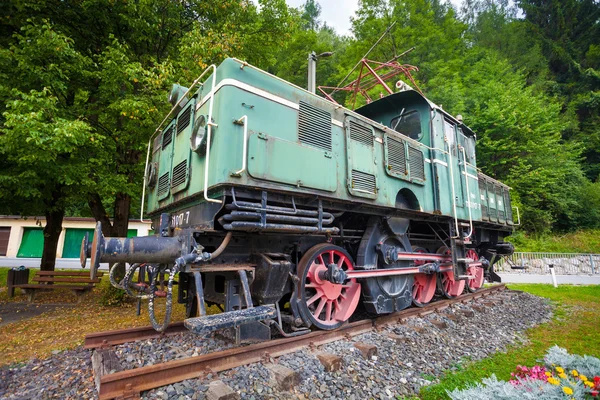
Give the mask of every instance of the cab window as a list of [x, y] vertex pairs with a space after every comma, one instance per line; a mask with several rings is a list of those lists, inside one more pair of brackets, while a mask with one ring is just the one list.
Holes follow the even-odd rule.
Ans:
[[455, 133], [454, 124], [446, 120], [444, 120], [444, 134], [447, 142], [450, 149], [453, 149], [455, 142]]
[[421, 127], [421, 121], [419, 112], [416, 110], [409, 110], [392, 119], [391, 122], [390, 127], [396, 131], [415, 140], [419, 140], [422, 136]]
[[460, 141], [465, 150], [465, 154], [467, 159], [467, 161], [472, 162], [475, 160], [475, 143], [474, 138], [464, 135], [464, 134], [461, 128], [458, 128], [459, 135]]

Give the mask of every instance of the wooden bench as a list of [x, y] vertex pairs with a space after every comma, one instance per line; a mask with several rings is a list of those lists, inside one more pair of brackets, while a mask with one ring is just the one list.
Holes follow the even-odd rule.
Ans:
[[89, 272], [83, 271], [36, 271], [31, 283], [14, 285], [13, 287], [22, 289], [28, 296], [29, 302], [33, 301], [37, 291], [44, 290], [66, 289], [71, 290], [78, 296], [78, 302], [80, 302], [83, 294], [93, 289], [96, 283], [99, 283], [104, 273], [98, 271], [96, 279], [90, 279]]

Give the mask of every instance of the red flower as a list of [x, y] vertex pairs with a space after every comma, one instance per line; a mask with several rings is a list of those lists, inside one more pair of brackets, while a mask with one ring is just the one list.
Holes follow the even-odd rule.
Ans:
[[593, 380], [595, 381], [593, 382], [597, 384], [600, 383], [600, 376], [595, 376]]

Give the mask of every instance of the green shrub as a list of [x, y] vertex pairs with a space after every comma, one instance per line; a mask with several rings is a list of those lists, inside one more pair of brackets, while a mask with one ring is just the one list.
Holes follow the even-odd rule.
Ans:
[[122, 306], [126, 302], [127, 298], [126, 292], [111, 285], [107, 277], [100, 282], [98, 287], [100, 291], [101, 296], [99, 301], [101, 305], [106, 306], [116, 306], [114, 307]]

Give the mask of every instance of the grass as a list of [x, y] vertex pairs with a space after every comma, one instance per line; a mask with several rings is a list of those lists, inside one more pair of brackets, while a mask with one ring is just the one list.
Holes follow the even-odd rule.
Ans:
[[551, 322], [530, 329], [527, 333], [528, 343], [520, 346], [516, 345], [503, 352], [473, 363], [462, 363], [457, 371], [447, 372], [442, 375], [439, 383], [421, 389], [420, 398], [425, 399], [441, 399], [448, 398], [446, 391], [465, 387], [489, 376], [493, 373], [501, 380], [510, 380], [510, 373], [514, 371], [517, 365], [534, 366], [537, 361], [542, 359], [547, 350], [555, 344], [567, 349], [571, 353], [600, 357], [600, 317], [600, 286], [560, 286], [556, 288], [550, 285], [532, 284], [509, 284], [510, 288], [524, 291], [549, 299], [556, 305], [554, 317]]

